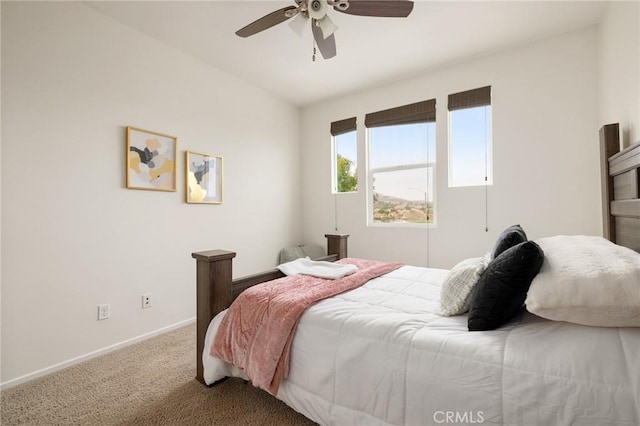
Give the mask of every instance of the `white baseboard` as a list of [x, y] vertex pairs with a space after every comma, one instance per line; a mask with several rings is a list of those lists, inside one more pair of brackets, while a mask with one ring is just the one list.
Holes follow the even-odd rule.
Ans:
[[121, 342], [60, 363], [54, 365], [22, 376], [2, 383], [0, 383], [0, 390], [6, 390], [34, 379], [38, 378], [91, 359], [131, 345], [167, 332], [187, 325], [196, 321], [195, 317], [162, 328]]

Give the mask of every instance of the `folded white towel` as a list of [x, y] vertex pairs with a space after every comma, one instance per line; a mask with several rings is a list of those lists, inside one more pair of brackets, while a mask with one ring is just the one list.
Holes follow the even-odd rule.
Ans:
[[350, 264], [336, 264], [331, 262], [321, 261], [314, 261], [307, 258], [301, 258], [285, 263], [278, 265], [277, 268], [286, 275], [304, 274], [327, 279], [338, 279], [356, 272], [358, 268], [354, 265]]

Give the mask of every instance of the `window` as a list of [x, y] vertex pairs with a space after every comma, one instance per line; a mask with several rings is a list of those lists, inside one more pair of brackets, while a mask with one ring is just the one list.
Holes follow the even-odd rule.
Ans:
[[491, 125], [491, 86], [485, 87], [455, 94], [449, 96], [448, 102], [449, 116], [449, 167], [448, 171], [449, 187], [458, 187], [488, 185], [492, 185], [492, 148]]
[[357, 172], [357, 146], [356, 117], [331, 123], [331, 130], [333, 146], [332, 154], [332, 183], [333, 193], [356, 192], [358, 187]]
[[435, 153], [435, 100], [431, 100], [366, 115], [365, 125], [368, 129], [368, 196], [369, 204], [368, 208], [369, 224], [378, 225], [392, 224], [396, 226], [434, 223]]

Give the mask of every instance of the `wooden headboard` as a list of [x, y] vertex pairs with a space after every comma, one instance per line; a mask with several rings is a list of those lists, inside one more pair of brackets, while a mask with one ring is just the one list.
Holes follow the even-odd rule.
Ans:
[[603, 224], [603, 236], [616, 244], [627, 247], [640, 252], [640, 141], [620, 152], [619, 137], [619, 123], [604, 125], [600, 131], [600, 139]]

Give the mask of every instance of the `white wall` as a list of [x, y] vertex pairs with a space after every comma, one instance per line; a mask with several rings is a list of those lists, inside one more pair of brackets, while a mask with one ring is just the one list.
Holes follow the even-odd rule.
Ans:
[[598, 47], [600, 111], [601, 124], [620, 123], [622, 149], [634, 143], [640, 142], [640, 2], [634, 2], [611, 2], [608, 7], [599, 25], [599, 42]]
[[[300, 200], [292, 195], [300, 192], [299, 110], [267, 93], [101, 15], [79, 3], [57, 2], [2, 2], [2, 382], [11, 384], [39, 370], [195, 317], [195, 264], [191, 252], [219, 248], [239, 251], [234, 273], [236, 277], [275, 266], [279, 248], [301, 242]], [[174, 193], [124, 189], [125, 127], [131, 125], [179, 136], [178, 191]], [[225, 202], [222, 206], [184, 204], [184, 153], [185, 149], [225, 156]], [[111, 303], [111, 320], [97, 322], [97, 305]], [[141, 310], [141, 293], [153, 292], [154, 308]]]
[[[2, 261], [2, 225], [1, 227], [2, 219], [2, 180], [1, 178], [2, 174], [0, 169], [0, 330], [2, 330]], [[2, 377], [2, 340], [0, 335], [0, 377]], [[0, 165], [2, 164], [2, 133], [0, 130]], [[1, 36], [2, 8], [0, 3], [0, 47], [1, 45], [2, 38]], [[2, 102], [0, 102], [0, 129], [2, 126], [1, 121], [2, 113], [2, 107], [1, 109]], [[2, 68], [1, 63], [2, 65], [1, 53], [0, 56], [0, 71]], [[2, 91], [1, 88], [1, 81], [0, 83], [0, 100], [1, 98]]]
[[[532, 238], [561, 233], [601, 234], [599, 186], [597, 80], [597, 32], [595, 26], [518, 48], [478, 58], [383, 87], [306, 108], [302, 113], [303, 217], [305, 241], [320, 240], [323, 233], [334, 229], [334, 200], [338, 200], [338, 231], [351, 234], [349, 256], [382, 259], [394, 259], [413, 264], [447, 268], [464, 258], [482, 255], [491, 248], [500, 231], [511, 224], [520, 223]], [[432, 98], [437, 99], [437, 178], [436, 201], [437, 227], [429, 230], [366, 227], [365, 156], [364, 117], [366, 113]], [[489, 209], [488, 218], [489, 232], [485, 232], [484, 187], [448, 189], [447, 184], [447, 94], [492, 85], [494, 185], [488, 189]], [[331, 195], [330, 148], [329, 122], [354, 116], [358, 117], [359, 159], [358, 174], [361, 190], [356, 194]]]

